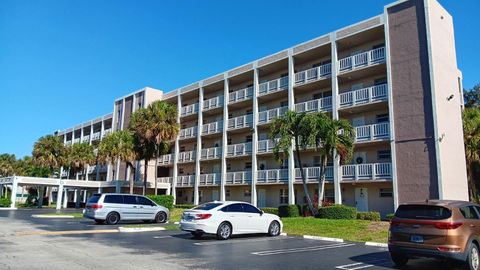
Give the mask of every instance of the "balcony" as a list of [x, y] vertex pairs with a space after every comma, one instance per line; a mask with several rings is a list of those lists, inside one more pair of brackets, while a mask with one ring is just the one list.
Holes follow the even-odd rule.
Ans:
[[157, 179], [157, 183], [172, 183], [173, 181], [173, 177], [158, 177]]
[[369, 125], [359, 126], [355, 127], [356, 134], [356, 138], [355, 142], [365, 142], [374, 141], [387, 140], [391, 137], [389, 136], [390, 128], [390, 127], [388, 122], [384, 122], [386, 123], [380, 123]]
[[288, 108], [286, 105], [285, 107], [281, 107], [265, 111], [259, 112], [258, 117], [258, 124], [264, 124], [269, 123], [275, 118], [277, 118], [284, 115], [288, 109]]
[[219, 108], [223, 106], [223, 95], [221, 96], [219, 96], [212, 98], [203, 101], [203, 111], [206, 111], [211, 110], [217, 108]]
[[252, 179], [252, 171], [239, 171], [237, 172], [227, 172], [226, 175], [226, 184], [237, 185], [246, 184], [250, 184]]
[[[307, 183], [308, 182], [312, 182], [317, 183], [320, 179], [320, 171], [321, 167], [305, 167], [307, 168], [303, 168], [304, 173], [305, 173]], [[325, 181], [329, 181], [333, 180], [333, 166], [327, 166], [326, 168], [325, 177]], [[298, 183], [302, 183], [301, 169], [297, 168], [295, 170], [295, 182]]]
[[197, 126], [192, 127], [183, 129], [180, 130], [179, 137], [181, 139], [195, 138], [197, 135]]
[[326, 78], [330, 77], [331, 75], [331, 64], [326, 64], [324, 65], [323, 65], [306, 70], [295, 73], [295, 85], [299, 85], [316, 81]]
[[275, 147], [276, 143], [279, 140], [277, 139], [275, 140], [264, 140], [258, 141], [258, 150], [257, 148], [258, 153], [265, 153], [272, 152], [274, 147]]
[[197, 103], [189, 105], [185, 106], [184, 105], [181, 109], [181, 117], [184, 117], [190, 115], [196, 114], [198, 111], [198, 103]]
[[253, 115], [251, 114], [247, 114], [249, 115], [245, 115], [233, 118], [228, 119], [228, 129], [230, 130], [243, 128], [247, 127], [251, 127], [253, 122]]
[[339, 103], [340, 101], [339, 107], [344, 108], [351, 107], [359, 105], [368, 104], [374, 102], [383, 101], [387, 99], [387, 84], [378, 85], [356, 90], [351, 91], [339, 94]]
[[202, 135], [206, 135], [219, 133], [222, 132], [223, 128], [223, 121], [216, 121], [218, 122], [207, 123], [209, 124], [204, 124], [202, 127]]
[[222, 152], [222, 148], [220, 147], [211, 147], [213, 148], [209, 148], [203, 149], [201, 151], [201, 160], [208, 160], [217, 159], [221, 158]]
[[257, 171], [257, 183], [271, 184], [280, 183], [284, 183], [288, 182], [288, 169], [271, 169], [269, 170], [261, 170]]
[[373, 49], [369, 51], [360, 53], [338, 60], [339, 66], [339, 71], [340, 73], [349, 71], [368, 66], [374, 64], [382, 63], [385, 59], [385, 47], [380, 47], [382, 48]]
[[88, 135], [84, 136], [82, 139], [82, 143], [89, 143], [90, 141], [90, 136]]
[[251, 86], [234, 92], [229, 93], [229, 103], [234, 103], [250, 99], [253, 97], [253, 86]]
[[345, 165], [341, 166], [341, 176], [342, 180], [352, 180], [356, 181], [363, 180], [392, 179], [391, 163], [373, 163], [369, 164], [363, 164]]
[[100, 139], [101, 132], [96, 132], [94, 133], [93, 133], [92, 137], [92, 141], [95, 141]]
[[112, 130], [110, 127], [109, 129], [105, 129], [103, 134], [103, 138], [104, 137], [112, 132]]
[[258, 95], [259, 96], [261, 96], [269, 94], [280, 91], [285, 90], [288, 88], [288, 76], [287, 76], [277, 79], [269, 81], [259, 84]]
[[68, 146], [72, 145], [72, 141], [70, 140], [71, 141], [66, 141], [65, 145]]
[[194, 185], [195, 179], [195, 175], [185, 175], [183, 176], [178, 176], [177, 179], [177, 186], [182, 187], [190, 187]]
[[295, 108], [296, 112], [312, 112], [331, 111], [332, 109], [332, 97], [325, 97], [318, 99], [304, 102], [295, 104]]
[[230, 145], [227, 146], [227, 157], [235, 157], [249, 155], [252, 153], [252, 142], [245, 142], [247, 143], [242, 143], [238, 144]]
[[178, 158], [178, 162], [181, 163], [194, 162], [196, 157], [195, 151], [187, 151], [183, 152], [180, 152]]
[[80, 138], [75, 138], [73, 141], [74, 144], [79, 143], [80, 143]]
[[220, 173], [212, 173], [208, 174], [201, 174], [200, 176], [200, 180], [199, 185], [202, 186], [220, 185], [221, 177], [220, 178]]
[[158, 160], [159, 164], [164, 165], [166, 165], [173, 164], [174, 156], [173, 154], [165, 154], [167, 155], [163, 155], [159, 156]]

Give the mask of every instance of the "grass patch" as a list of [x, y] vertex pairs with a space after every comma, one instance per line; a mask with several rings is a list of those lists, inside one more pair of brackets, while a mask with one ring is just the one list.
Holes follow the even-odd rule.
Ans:
[[180, 229], [179, 225], [172, 224], [168, 224], [163, 227], [167, 230], [175, 231], [179, 231]]
[[298, 218], [281, 218], [285, 228], [282, 230], [288, 234], [297, 235], [310, 235], [327, 237], [340, 238], [350, 241], [364, 242], [369, 241], [376, 242], [387, 243], [389, 222], [375, 222], [364, 220], [343, 220], [321, 219], [310, 217], [305, 218], [300, 217]]
[[169, 220], [171, 223], [176, 222], [180, 222], [181, 217], [183, 213], [186, 209], [176, 208], [172, 208], [174, 209], [170, 210], [170, 218]]
[[62, 216], [71, 216], [75, 218], [83, 218], [83, 214], [81, 213], [71, 213], [69, 212], [65, 213], [58, 212], [54, 213], [41, 214], [39, 215], [49, 217]]

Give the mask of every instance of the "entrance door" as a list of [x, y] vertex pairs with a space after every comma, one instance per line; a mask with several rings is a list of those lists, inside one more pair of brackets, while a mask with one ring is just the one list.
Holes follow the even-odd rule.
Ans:
[[355, 200], [357, 211], [362, 212], [367, 212], [368, 210], [368, 189], [366, 188], [355, 188]]
[[266, 207], [266, 190], [264, 189], [258, 189], [257, 192], [257, 205], [259, 208]]
[[218, 201], [219, 199], [219, 190], [212, 190], [212, 201]]

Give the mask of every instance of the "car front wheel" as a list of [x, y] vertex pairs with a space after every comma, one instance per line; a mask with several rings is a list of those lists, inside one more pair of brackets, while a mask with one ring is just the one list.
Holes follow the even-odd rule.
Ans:
[[107, 214], [106, 223], [109, 225], [113, 225], [117, 224], [120, 220], [120, 215], [118, 213], [114, 212]]
[[272, 221], [270, 225], [268, 230], [268, 234], [273, 237], [278, 236], [280, 233], [280, 225], [278, 221]]
[[230, 237], [232, 233], [232, 229], [229, 223], [225, 222], [224, 222], [220, 224], [217, 230], [217, 239], [222, 240], [226, 240]]
[[406, 256], [401, 254], [395, 253], [390, 253], [391, 258], [395, 265], [395, 266], [400, 267], [401, 267], [405, 266], [408, 262], [409, 258]]
[[167, 216], [165, 212], [161, 212], [157, 213], [157, 214], [155, 218], [155, 222], [158, 223], [165, 223], [167, 220]]
[[474, 244], [471, 244], [471, 245], [468, 252], [467, 261], [467, 269], [472, 270], [478, 270], [479, 268], [480, 261], [479, 260], [479, 251], [478, 247]]

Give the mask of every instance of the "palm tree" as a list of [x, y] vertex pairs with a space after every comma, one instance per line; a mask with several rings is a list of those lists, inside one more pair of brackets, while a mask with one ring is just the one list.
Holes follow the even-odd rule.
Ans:
[[470, 195], [470, 200], [478, 201], [478, 192], [474, 177], [473, 171], [474, 167], [480, 160], [480, 108], [466, 108], [463, 113], [463, 123], [464, 141], [465, 151], [467, 166], [467, 173], [469, 185]]
[[11, 176], [14, 174], [15, 174], [15, 166], [16, 160], [15, 155], [6, 153], [0, 155], [0, 177], [4, 177]]
[[334, 159], [337, 155], [340, 159], [340, 163], [343, 164], [352, 157], [354, 147], [355, 131], [349, 121], [342, 119], [337, 121], [326, 114], [321, 112], [314, 114], [316, 124], [316, 128], [312, 132], [315, 137], [315, 143], [317, 151], [321, 154], [321, 163], [319, 184], [318, 193], [318, 206], [321, 207], [324, 196], [325, 179], [327, 163], [328, 159]]
[[[98, 152], [97, 156], [100, 163], [105, 164], [114, 162], [115, 160], [119, 160], [126, 163], [127, 166], [130, 167], [134, 175], [136, 169], [133, 164], [137, 157], [134, 147], [134, 141], [133, 132], [126, 130], [120, 130], [111, 133], [105, 136], [101, 141], [98, 146]], [[129, 177], [130, 194], [133, 194], [134, 182], [133, 177]]]
[[96, 158], [94, 152], [93, 146], [88, 143], [77, 143], [67, 148], [67, 160], [66, 164], [70, 167], [72, 173], [78, 178], [78, 172], [84, 170], [89, 165], [94, 164]]

